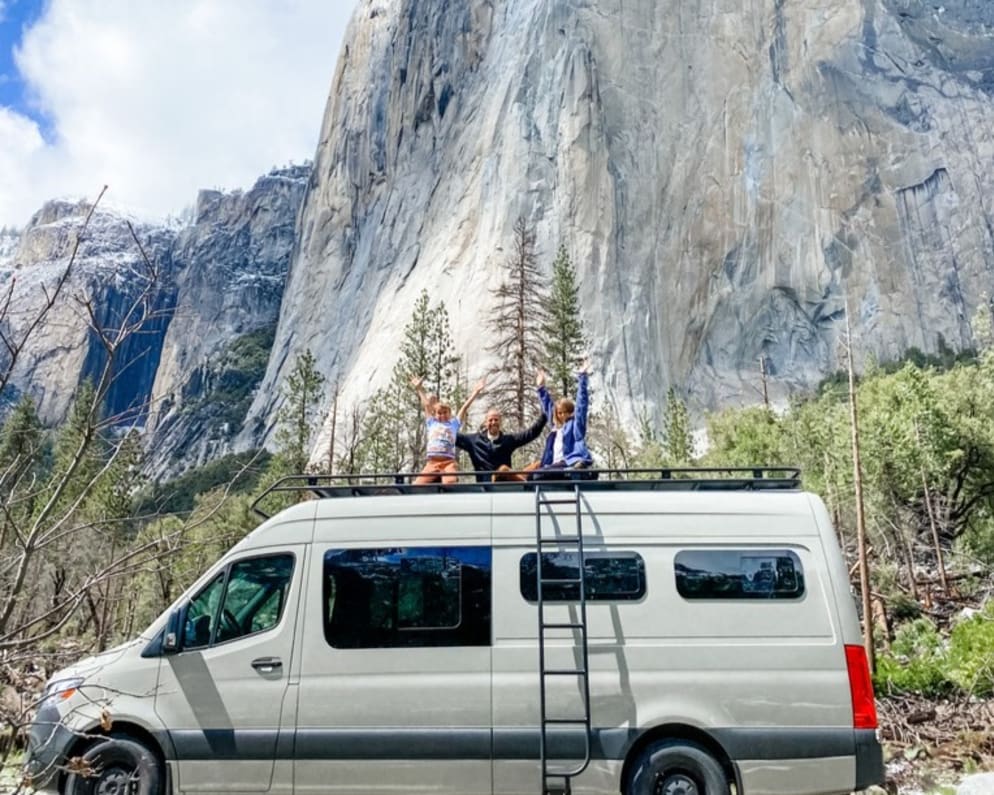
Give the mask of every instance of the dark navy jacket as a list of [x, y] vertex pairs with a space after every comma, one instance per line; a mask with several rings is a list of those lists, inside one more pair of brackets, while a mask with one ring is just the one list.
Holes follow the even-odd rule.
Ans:
[[[467, 451], [476, 472], [493, 472], [503, 465], [511, 468], [511, 458], [514, 451], [537, 438], [541, 433], [546, 424], [546, 417], [542, 416], [531, 426], [525, 430], [515, 433], [502, 433], [492, 442], [485, 430], [478, 433], [457, 435], [456, 442], [457, 447]], [[490, 481], [490, 475], [477, 474], [476, 478], [478, 482]]]

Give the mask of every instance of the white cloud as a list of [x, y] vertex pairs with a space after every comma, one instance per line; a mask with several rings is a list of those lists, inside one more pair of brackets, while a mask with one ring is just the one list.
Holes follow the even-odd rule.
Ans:
[[313, 157], [342, 36], [357, 0], [173, 0], [52, 0], [23, 40], [15, 58], [39, 114], [51, 123], [43, 142], [36, 123], [7, 109], [0, 109], [0, 222], [21, 224], [48, 198], [65, 195], [95, 196], [104, 184], [109, 185], [108, 200], [143, 214], [165, 215], [192, 203], [200, 187], [245, 188], [272, 166]]

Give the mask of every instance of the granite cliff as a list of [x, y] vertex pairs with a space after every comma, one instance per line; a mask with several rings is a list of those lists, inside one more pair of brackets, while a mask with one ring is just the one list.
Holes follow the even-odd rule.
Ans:
[[993, 284], [994, 238], [994, 5], [982, 0], [824, 0], [464, 0], [359, 0], [334, 79], [269, 366], [250, 413], [255, 439], [272, 427], [280, 383], [296, 353], [309, 346], [329, 381], [341, 383], [340, 406], [359, 400], [387, 379], [402, 327], [421, 288], [446, 302], [472, 377], [487, 364], [479, 341], [515, 219], [522, 216], [535, 227], [547, 267], [562, 242], [577, 265], [600, 396], [626, 418], [676, 386], [696, 408], [758, 400], [758, 359], [764, 356], [774, 398], [809, 388], [838, 366], [838, 340], [847, 295], [862, 358], [892, 359], [913, 347], [928, 351], [974, 345], [969, 319]]
[[[107, 416], [121, 416], [122, 423], [145, 425], [150, 473], [167, 476], [231, 451], [268, 358], [293, 243], [296, 216], [310, 173], [310, 165], [274, 170], [245, 192], [201, 191], [189, 221], [154, 224], [132, 221], [138, 239], [158, 271], [148, 310], [155, 318], [130, 340], [117, 358], [121, 363], [105, 406]], [[115, 327], [144, 287], [146, 269], [123, 214], [98, 207], [81, 242], [75, 266], [58, 303], [31, 337], [4, 395], [6, 404], [25, 392], [34, 398], [44, 421], [57, 424], [65, 415], [78, 383], [97, 374], [107, 357], [90, 327], [82, 301], [93, 307], [98, 326]], [[22, 232], [0, 231], [0, 296], [14, 289], [3, 329], [16, 338], [33, 319], [65, 267], [89, 205], [56, 201], [45, 204]]]

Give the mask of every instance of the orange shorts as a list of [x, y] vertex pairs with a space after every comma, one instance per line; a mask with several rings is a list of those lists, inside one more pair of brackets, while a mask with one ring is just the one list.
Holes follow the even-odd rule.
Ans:
[[435, 483], [440, 481], [447, 484], [458, 482], [457, 476], [450, 474], [443, 475], [442, 473], [453, 473], [459, 471], [455, 459], [439, 458], [428, 459], [423, 469], [418, 477], [413, 481], [415, 485]]

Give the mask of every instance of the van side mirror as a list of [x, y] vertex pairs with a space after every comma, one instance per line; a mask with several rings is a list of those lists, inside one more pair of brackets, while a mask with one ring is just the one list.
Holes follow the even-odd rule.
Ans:
[[179, 652], [181, 647], [180, 639], [181, 639], [180, 631], [182, 624], [183, 610], [175, 610], [170, 615], [163, 633], [162, 650], [163, 654], [170, 654]]

